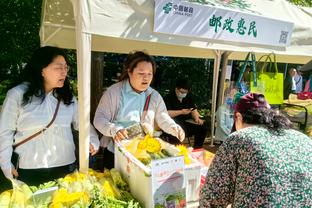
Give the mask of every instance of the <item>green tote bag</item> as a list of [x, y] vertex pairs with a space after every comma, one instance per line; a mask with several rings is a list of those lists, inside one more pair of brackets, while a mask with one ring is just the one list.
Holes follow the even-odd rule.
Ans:
[[264, 94], [269, 104], [282, 104], [283, 102], [283, 73], [278, 73], [278, 71], [275, 54], [268, 54], [270, 55], [265, 55], [261, 57], [258, 61], [258, 65], [262, 58], [266, 58], [260, 70], [256, 75], [257, 84], [255, 86], [253, 83], [254, 77], [254, 73], [251, 77], [250, 84], [250, 91], [252, 92]]

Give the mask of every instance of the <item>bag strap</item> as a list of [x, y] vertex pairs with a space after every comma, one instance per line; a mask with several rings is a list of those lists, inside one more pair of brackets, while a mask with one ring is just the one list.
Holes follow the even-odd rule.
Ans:
[[262, 56], [258, 59], [257, 64], [257, 68], [260, 68], [258, 67], [262, 59], [265, 58], [262, 65], [261, 66], [260, 71], [258, 72], [263, 73], [264, 71], [264, 70], [268, 64], [268, 63], [270, 64], [269, 68], [271, 68], [271, 65], [272, 61], [270, 55], [266, 54]]
[[300, 75], [298, 81], [296, 81], [296, 85], [298, 85], [302, 79], [302, 75], [301, 77]]
[[278, 69], [276, 59], [276, 55], [273, 53], [269, 54], [268, 54], [261, 56], [259, 60], [258, 59], [258, 63], [259, 63], [261, 59], [265, 57], [265, 59], [264, 63], [261, 68], [260, 71], [261, 74], [262, 72], [263, 74], [264, 70], [268, 64], [270, 64], [269, 66], [270, 70], [272, 67], [272, 63], [273, 65], [274, 73], [278, 73]]
[[39, 135], [45, 131], [52, 125], [55, 120], [59, 109], [60, 103], [61, 102], [59, 99], [52, 119], [47, 125], [48, 126], [46, 126], [41, 130], [32, 135], [21, 141], [13, 145], [13, 147], [14, 149], [19, 146], [29, 141], [35, 137]]
[[146, 99], [143, 111], [141, 119], [141, 121], [146, 117], [147, 111], [149, 107], [150, 100], [151, 96], [151, 94], [149, 94], [146, 98]]
[[256, 58], [254, 53], [253, 52], [249, 52], [246, 57], [244, 61], [244, 63], [241, 69], [240, 68], [240, 72], [236, 85], [238, 86], [241, 81], [247, 66], [248, 62], [251, 62], [251, 68], [253, 72], [253, 82], [254, 86], [257, 86], [256, 71]]

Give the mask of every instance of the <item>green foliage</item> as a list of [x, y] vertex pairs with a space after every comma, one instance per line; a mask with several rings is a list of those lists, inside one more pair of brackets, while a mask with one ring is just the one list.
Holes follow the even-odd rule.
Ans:
[[191, 2], [196, 2], [202, 4], [207, 4], [212, 6], [221, 5], [230, 8], [243, 9], [243, 10], [248, 8], [250, 7], [250, 3], [248, 1], [244, 0], [188, 0]]
[[[39, 31], [41, 12], [42, 0], [0, 0], [0, 14], [1, 14], [0, 29], [0, 106], [5, 98], [6, 91], [11, 87], [14, 82], [20, 78], [20, 72], [29, 59], [34, 50], [40, 46]], [[153, 86], [156, 89], [163, 95], [173, 88], [177, 76], [184, 76], [188, 77], [192, 85], [192, 90], [196, 100], [200, 107], [206, 107], [210, 98], [212, 81], [211, 77], [212, 69], [208, 68], [204, 59], [179, 58], [165, 57], [157, 57], [157, 72]], [[109, 86], [118, 80], [118, 75], [122, 70], [122, 64], [126, 55], [124, 54], [117, 54], [105, 53], [104, 56], [105, 65], [104, 70], [104, 85]], [[77, 81], [76, 55], [75, 50], [67, 50], [67, 54], [69, 59], [69, 64], [71, 67], [69, 74], [74, 90], [76, 96], [77, 94]], [[312, 7], [312, 0], [287, 0], [297, 5]], [[217, 0], [211, 1], [201, 0], [192, 0], [201, 3], [217, 2], [228, 4], [227, 1]], [[231, 4], [244, 5], [246, 1], [231, 0]]]
[[7, 90], [11, 85], [12, 80], [11, 82], [11, 80], [4, 80], [0, 82], [0, 105], [2, 104], [5, 98]]
[[118, 81], [119, 76], [122, 71], [123, 67], [123, 63], [127, 55], [125, 54], [106, 53], [103, 53], [104, 61], [104, 80], [103, 82], [105, 87], [107, 87], [113, 84]]
[[[156, 77], [155, 82], [156, 80], [155, 87], [164, 97], [167, 93], [175, 88], [176, 79], [179, 77], [183, 77], [188, 79], [191, 86], [191, 91], [194, 97], [195, 101], [199, 107], [207, 107], [210, 105], [208, 102], [210, 98], [212, 86], [212, 81], [211, 77], [213, 69], [207, 65], [207, 60], [203, 59], [185, 58], [159, 57], [155, 60], [157, 60], [157, 69], [160, 77]], [[211, 59], [210, 62], [214, 62]]]
[[312, 1], [310, 0], [287, 0], [290, 2], [296, 5], [310, 7], [312, 7]]
[[[0, 12], [1, 16], [0, 27], [0, 80], [0, 105], [2, 104], [8, 89], [12, 87], [12, 84], [18, 83], [21, 79], [20, 75], [23, 68], [31, 56], [34, 50], [40, 47], [39, 28], [40, 28], [41, 10], [42, 0], [0, 0]], [[76, 55], [75, 50], [68, 50], [66, 51], [71, 69], [69, 76], [74, 84], [74, 91], [76, 88], [76, 66]], [[75, 92], [77, 96], [76, 90]]]
[[1, 45], [0, 50], [0, 69], [1, 67], [0, 76], [2, 78], [14, 78], [19, 76], [21, 68], [27, 61], [31, 55], [33, 50], [40, 46], [39, 31], [40, 20], [41, 10], [41, 1], [35, 0], [2, 0], [0, 3], [0, 12], [1, 16], [0, 27], [0, 41]]
[[[219, 4], [227, 7], [245, 9], [251, 6], [250, 5], [248, 2], [249, 1], [241, 0], [188, 0], [191, 2], [196, 2], [198, 3], [212, 5], [212, 6], [219, 5]], [[312, 7], [312, 1], [310, 0], [287, 0], [290, 2], [296, 5], [310, 7]]]
[[0, 12], [1, 16], [0, 27], [0, 77], [0, 106], [3, 101], [8, 88], [10, 88], [13, 82], [15, 82], [19, 79], [21, 70], [31, 55], [33, 51], [40, 46], [39, 35], [39, 30], [41, 10], [41, 1], [35, 0], [2, 0], [0, 3]]
[[[157, 65], [156, 74], [153, 80], [152, 87], [157, 90], [160, 94], [164, 96], [169, 93], [169, 91], [174, 89], [176, 80], [179, 77], [184, 77], [188, 79], [191, 85], [192, 89], [192, 93], [196, 102], [199, 107], [210, 107], [210, 104], [208, 102], [210, 98], [212, 86], [212, 72], [213, 60], [210, 60], [210, 65], [206, 59], [185, 58], [163, 57], [154, 57]], [[104, 53], [104, 60], [105, 64], [104, 69], [104, 87], [107, 87], [119, 80], [117, 74], [122, 72], [123, 65], [126, 55], [124, 54], [120, 54]]]

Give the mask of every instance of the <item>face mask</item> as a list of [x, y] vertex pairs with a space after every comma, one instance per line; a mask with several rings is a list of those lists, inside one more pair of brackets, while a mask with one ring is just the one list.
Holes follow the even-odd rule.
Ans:
[[187, 95], [187, 93], [177, 93], [177, 95], [178, 99], [182, 99], [186, 97]]

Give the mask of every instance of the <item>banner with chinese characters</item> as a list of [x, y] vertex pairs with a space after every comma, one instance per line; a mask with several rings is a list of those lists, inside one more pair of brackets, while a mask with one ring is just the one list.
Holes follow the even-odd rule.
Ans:
[[203, 38], [214, 39], [223, 41], [227, 41], [265, 45], [284, 47], [290, 45], [291, 36], [294, 24], [289, 22], [273, 19], [258, 15], [234, 10], [193, 3], [185, 1], [175, 0], [155, 0], [154, 28], [154, 32]]

